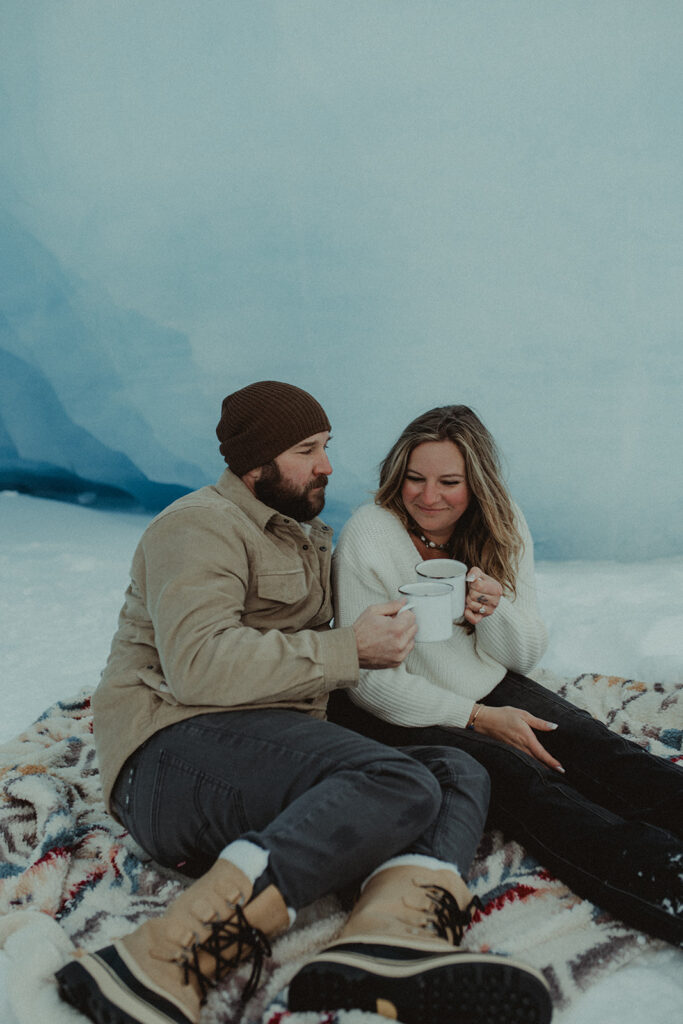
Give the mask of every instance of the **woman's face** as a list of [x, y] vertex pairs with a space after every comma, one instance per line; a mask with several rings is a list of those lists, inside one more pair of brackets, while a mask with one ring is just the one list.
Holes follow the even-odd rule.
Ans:
[[465, 463], [459, 448], [449, 440], [422, 443], [414, 448], [409, 458], [401, 492], [405, 507], [411, 517], [430, 539], [449, 538], [456, 523], [468, 507], [471, 495], [466, 478]]

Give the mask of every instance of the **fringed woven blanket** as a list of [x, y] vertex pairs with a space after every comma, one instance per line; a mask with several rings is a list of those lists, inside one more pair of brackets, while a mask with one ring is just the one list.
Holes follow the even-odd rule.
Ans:
[[[103, 807], [93, 742], [89, 691], [54, 705], [15, 740], [0, 749], [0, 940], [13, 966], [8, 983], [11, 1003], [19, 1023], [82, 1024], [83, 1018], [59, 999], [52, 973], [70, 958], [75, 945], [92, 950], [132, 930], [146, 917], [161, 913], [186, 882], [147, 860]], [[504, 843], [500, 832], [486, 833], [471, 872], [471, 888], [484, 903], [463, 941], [463, 948], [511, 954], [543, 971], [552, 989], [556, 1023], [573, 1000], [594, 981], [646, 950], [664, 945], [629, 928], [573, 894], [514, 842]], [[305, 958], [329, 942], [341, 928], [346, 915], [333, 897], [306, 908], [291, 931], [275, 943], [257, 994], [244, 1006], [239, 997], [249, 969], [241, 968], [212, 994], [202, 1014], [202, 1024], [376, 1024], [385, 1019], [356, 1011], [334, 1014], [287, 1014], [286, 986]], [[656, 754], [683, 762], [683, 684], [650, 685], [619, 678], [588, 674], [564, 681], [541, 671], [536, 678]]]

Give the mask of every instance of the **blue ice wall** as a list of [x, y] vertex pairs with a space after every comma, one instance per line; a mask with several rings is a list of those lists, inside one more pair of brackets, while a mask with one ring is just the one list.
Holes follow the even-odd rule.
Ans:
[[151, 479], [192, 484], [220, 472], [213, 432], [223, 394], [261, 376], [289, 380], [316, 392], [333, 419], [335, 475], [329, 490], [343, 508], [363, 499], [374, 483], [376, 465], [404, 423], [423, 409], [450, 401], [471, 403], [494, 431], [506, 456], [511, 489], [528, 514], [541, 557], [644, 559], [683, 552], [682, 275], [683, 136], [680, 130], [682, 6], [673, 0], [542, 3], [286, 0], [253, 4], [210, 0], [196, 7], [158, 0], [121, 0], [115, 5], [40, 0], [5, 10], [0, 38], [1, 199], [17, 228], [2, 234], [6, 264], [17, 269], [16, 240], [32, 255], [4, 289], [17, 354], [41, 369], [75, 422], [124, 453]]

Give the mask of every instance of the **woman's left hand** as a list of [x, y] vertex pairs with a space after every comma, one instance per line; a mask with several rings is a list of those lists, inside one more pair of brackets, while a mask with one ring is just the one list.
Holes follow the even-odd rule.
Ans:
[[494, 612], [503, 593], [503, 588], [496, 580], [484, 573], [482, 569], [475, 566], [469, 570], [466, 577], [467, 585], [466, 603], [464, 616], [467, 621], [475, 625]]

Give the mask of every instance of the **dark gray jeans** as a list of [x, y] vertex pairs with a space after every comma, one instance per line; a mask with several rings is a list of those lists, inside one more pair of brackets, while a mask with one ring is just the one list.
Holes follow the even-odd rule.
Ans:
[[485, 823], [490, 786], [486, 770], [464, 751], [440, 746], [413, 746], [397, 751], [340, 726], [290, 709], [266, 709], [203, 714], [169, 727], [155, 734], [129, 758], [119, 776], [112, 797], [112, 808], [141, 847], [162, 864], [175, 867], [194, 877], [206, 872], [224, 847], [240, 837], [269, 851], [268, 875], [258, 887], [274, 881], [289, 906], [298, 909], [323, 895], [358, 882], [384, 861], [401, 853], [425, 854], [454, 864], [462, 875], [468, 871]]

